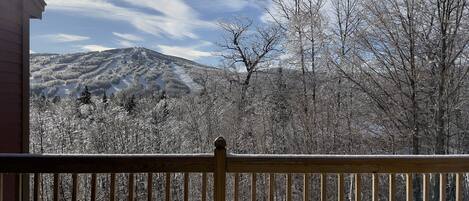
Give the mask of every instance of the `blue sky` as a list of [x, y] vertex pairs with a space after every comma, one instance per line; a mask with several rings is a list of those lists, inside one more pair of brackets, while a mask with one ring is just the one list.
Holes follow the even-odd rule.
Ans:
[[221, 41], [222, 32], [217, 26], [217, 21], [228, 19], [235, 16], [243, 16], [250, 17], [260, 23], [265, 15], [265, 8], [269, 6], [269, 0], [46, 0], [47, 6], [42, 20], [32, 20], [31, 25], [31, 51], [37, 53], [65, 53], [102, 50], [113, 48], [120, 48], [137, 46], [152, 49], [162, 53], [182, 57], [206, 64], [216, 65], [220, 59], [214, 55], [218, 51], [217, 42]]

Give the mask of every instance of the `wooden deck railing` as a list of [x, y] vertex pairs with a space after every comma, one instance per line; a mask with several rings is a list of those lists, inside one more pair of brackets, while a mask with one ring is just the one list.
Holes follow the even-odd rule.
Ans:
[[[349, 188], [353, 193], [356, 201], [362, 200], [362, 189], [371, 188], [372, 201], [379, 201], [379, 177], [385, 175], [388, 179], [387, 198], [391, 201], [396, 200], [396, 174], [405, 174], [406, 200], [413, 201], [413, 178], [418, 174], [422, 175], [422, 193], [424, 201], [429, 201], [430, 184], [430, 174], [439, 174], [439, 201], [447, 200], [446, 193], [447, 177], [450, 173], [455, 175], [455, 191], [453, 200], [462, 201], [464, 176], [469, 170], [469, 156], [463, 155], [417, 156], [409, 156], [334, 155], [248, 155], [226, 154], [226, 143], [221, 137], [215, 141], [215, 149], [214, 154], [168, 155], [47, 155], [25, 154], [0, 154], [0, 201], [2, 201], [2, 176], [6, 174], [33, 174], [33, 200], [41, 200], [40, 192], [41, 174], [53, 174], [52, 200], [59, 200], [60, 174], [72, 174], [71, 200], [75, 201], [79, 199], [77, 195], [80, 190], [90, 192], [90, 200], [97, 200], [97, 174], [110, 174], [110, 186], [108, 190], [109, 200], [116, 200], [116, 173], [127, 173], [127, 194], [128, 200], [135, 200], [135, 174], [146, 174], [146, 197], [149, 201], [154, 199], [153, 184], [154, 173], [163, 173], [165, 177], [164, 197], [166, 201], [171, 201], [171, 173], [183, 173], [183, 201], [189, 200], [189, 180], [195, 173], [201, 176], [200, 196], [199, 200], [206, 201], [209, 185], [207, 174], [213, 174], [213, 201], [226, 201], [226, 192], [231, 190], [233, 201], [240, 201], [240, 174], [249, 174], [251, 182], [250, 200], [257, 200], [259, 191], [257, 179], [261, 173], [268, 178], [267, 187], [267, 200], [272, 201], [276, 199], [277, 177], [281, 174], [285, 179], [285, 197], [287, 201], [292, 201], [293, 174], [301, 174], [303, 181], [303, 192], [302, 196], [304, 201], [311, 200], [311, 178], [314, 173], [320, 177], [320, 201], [327, 201], [328, 178], [335, 177], [337, 181], [336, 186], [336, 196], [339, 201], [345, 200], [345, 175], [353, 175], [353, 189]], [[91, 175], [89, 189], [79, 189], [79, 176]], [[364, 186], [361, 179], [371, 174], [371, 186]], [[227, 189], [227, 175], [233, 175], [232, 189]]]

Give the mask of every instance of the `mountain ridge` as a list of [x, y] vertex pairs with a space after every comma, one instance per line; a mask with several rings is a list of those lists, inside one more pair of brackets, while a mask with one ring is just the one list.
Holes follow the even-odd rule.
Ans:
[[201, 89], [200, 85], [197, 81], [197, 73], [209, 70], [217, 70], [216, 68], [198, 63], [184, 58], [163, 54], [156, 51], [141, 47], [114, 49], [102, 51], [83, 52], [62, 54], [44, 53], [35, 53], [30, 55], [31, 76], [30, 74], [31, 90], [32, 94], [50, 96], [76, 96], [87, 86], [93, 94], [112, 94], [121, 91], [132, 89], [141, 90], [164, 91], [170, 96], [178, 96], [193, 93], [198, 93]]

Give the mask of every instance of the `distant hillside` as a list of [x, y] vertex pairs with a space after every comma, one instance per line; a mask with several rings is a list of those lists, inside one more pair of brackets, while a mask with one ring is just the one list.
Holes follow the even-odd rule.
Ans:
[[177, 96], [190, 93], [197, 93], [202, 89], [197, 81], [196, 74], [202, 71], [211, 71], [216, 69], [186, 59], [162, 54], [152, 50], [138, 47], [134, 48], [116, 49], [98, 52], [90, 52], [67, 54], [31, 54], [30, 60], [31, 62], [31, 90], [33, 94], [51, 96], [75, 96], [81, 92], [86, 86], [95, 94], [101, 94], [105, 92], [109, 95], [119, 91], [131, 89], [134, 90], [155, 90], [159, 91], [164, 90], [169, 96]]

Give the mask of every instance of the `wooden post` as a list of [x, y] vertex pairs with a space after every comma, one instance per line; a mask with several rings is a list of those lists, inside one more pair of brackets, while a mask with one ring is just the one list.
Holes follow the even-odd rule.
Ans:
[[223, 137], [218, 137], [215, 141], [214, 143], [216, 148], [215, 148], [214, 152], [215, 162], [216, 168], [215, 166], [214, 183], [214, 200], [217, 201], [225, 201], [226, 185], [226, 142]]

